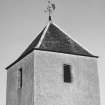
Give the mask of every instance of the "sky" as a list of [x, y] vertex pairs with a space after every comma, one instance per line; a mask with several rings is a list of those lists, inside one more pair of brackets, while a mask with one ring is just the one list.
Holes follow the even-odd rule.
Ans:
[[[6, 105], [6, 80], [7, 72], [5, 68], [20, 56], [20, 55], [35, 38], [40, 32], [48, 22], [48, 14], [43, 11], [46, 9], [47, 4], [47, 0], [0, 0], [0, 105]], [[67, 33], [71, 37], [81, 44], [81, 45], [93, 54], [99, 56], [98, 61], [98, 71], [99, 75], [101, 104], [101, 105], [105, 105], [105, 76], [105, 45], [105, 0], [55, 0], [56, 8], [55, 12], [53, 14], [53, 22], [56, 24]]]

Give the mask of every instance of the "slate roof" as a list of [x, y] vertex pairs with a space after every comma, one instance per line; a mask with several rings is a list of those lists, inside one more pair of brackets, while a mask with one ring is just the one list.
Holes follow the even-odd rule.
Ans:
[[76, 55], [85, 56], [92, 57], [96, 57], [96, 58], [99, 56], [95, 56], [90, 53], [85, 49], [83, 48], [73, 40], [61, 30], [56, 25], [51, 22], [48, 23], [48, 24], [42, 31], [29, 46], [16, 61], [6, 68], [7, 69], [13, 65], [17, 62], [19, 61], [32, 51], [35, 50], [41, 50], [46, 51], [57, 52], [62, 53]]

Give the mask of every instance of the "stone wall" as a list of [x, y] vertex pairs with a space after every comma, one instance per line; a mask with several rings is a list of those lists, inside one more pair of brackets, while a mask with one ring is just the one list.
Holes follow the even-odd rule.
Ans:
[[[51, 52], [34, 50], [36, 51], [31, 53], [7, 70], [7, 105], [100, 105], [99, 88], [99, 84], [97, 68], [97, 62], [96, 58], [79, 56], [67, 54]], [[71, 83], [66, 83], [64, 82], [63, 71], [63, 65], [66, 64], [71, 65], [72, 81]], [[17, 72], [21, 67], [23, 71], [23, 80], [22, 89], [18, 89], [18, 72]]]
[[[35, 55], [34, 60], [35, 58], [34, 69], [35, 67], [34, 76], [35, 74], [34, 81], [35, 81], [34, 86], [34, 105], [100, 105], [99, 88], [99, 84], [97, 68], [97, 62], [96, 58], [79, 56], [67, 54], [57, 53], [44, 51], [40, 51], [36, 50], [38, 51], [34, 51]], [[63, 64], [67, 64], [71, 65], [72, 69], [71, 68], [72, 76], [72, 80], [74, 80], [70, 83], [64, 83], [63, 76]]]
[[[33, 89], [34, 85], [34, 53], [32, 52], [20, 61], [7, 70], [7, 96], [6, 100], [7, 104], [5, 105], [34, 105], [34, 92], [33, 94], [34, 88]], [[18, 71], [21, 67], [22, 69], [22, 81], [23, 79], [22, 84], [22, 88], [20, 89], [18, 85]]]

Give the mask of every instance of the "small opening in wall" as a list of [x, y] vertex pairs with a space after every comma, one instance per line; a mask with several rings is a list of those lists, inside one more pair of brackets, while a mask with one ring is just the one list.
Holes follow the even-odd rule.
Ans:
[[66, 64], [65, 63], [63, 67], [64, 69], [64, 82], [71, 83], [72, 81], [72, 76], [71, 69], [71, 65]]
[[18, 71], [18, 87], [21, 88], [22, 88], [22, 69], [21, 67]]

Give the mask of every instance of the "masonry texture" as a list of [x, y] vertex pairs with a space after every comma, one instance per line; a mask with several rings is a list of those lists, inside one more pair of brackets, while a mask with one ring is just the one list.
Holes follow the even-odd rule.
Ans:
[[[34, 55], [35, 54], [31, 53], [28, 55], [23, 59], [14, 65], [10, 68], [8, 69], [7, 74], [7, 97], [6, 99], [7, 105], [35, 105], [33, 104], [34, 102], [34, 97], [33, 99], [34, 93]], [[22, 84], [22, 89], [19, 89], [18, 82], [18, 71], [21, 67], [23, 71], [22, 79], [23, 83]]]
[[[99, 85], [97, 69], [97, 65], [96, 58], [87, 57], [79, 56], [64, 54], [49, 52], [39, 51], [35, 51], [35, 72], [34, 70], [35, 77], [34, 82], [35, 80], [35, 85], [34, 83], [35, 88], [34, 95], [35, 93], [34, 102], [35, 100], [34, 105], [100, 105], [99, 89]], [[73, 79], [72, 83], [64, 83], [63, 76], [63, 64], [66, 64], [71, 65], [72, 69], [72, 79]]]

